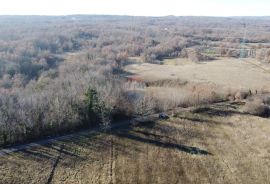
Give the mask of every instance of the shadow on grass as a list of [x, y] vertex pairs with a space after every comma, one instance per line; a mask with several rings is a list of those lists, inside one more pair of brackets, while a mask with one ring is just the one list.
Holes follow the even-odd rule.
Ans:
[[25, 158], [37, 160], [44, 159], [50, 160], [55, 158], [57, 154], [57, 153], [61, 152], [61, 154], [66, 156], [73, 157], [78, 157], [80, 156], [68, 150], [70, 148], [65, 148], [62, 146], [66, 144], [59, 142], [57, 143], [42, 145], [40, 145], [36, 148], [26, 149], [18, 151], [18, 152], [23, 154]]
[[56, 168], [61, 158], [62, 153], [63, 151], [63, 147], [65, 146], [61, 145], [59, 152], [59, 154], [56, 159], [52, 167], [52, 169], [50, 173], [49, 177], [46, 183], [46, 184], [50, 184], [52, 181], [55, 171]]
[[230, 108], [226, 107], [223, 109], [208, 107], [199, 107], [195, 109], [191, 112], [198, 114], [213, 116], [219, 116], [223, 117], [230, 116], [236, 114], [247, 114], [247, 113], [236, 111], [238, 110], [234, 110]]
[[[114, 130], [112, 134], [113, 134], [119, 137], [124, 138], [130, 139], [138, 142], [147, 143], [156, 146], [171, 149], [176, 149], [176, 150], [191, 154], [198, 155], [211, 155], [213, 154], [209, 152], [196, 147], [187, 146], [182, 144], [175, 143], [176, 141], [177, 140], [173, 139], [166, 135], [162, 135], [153, 133], [150, 133], [149, 130], [155, 129], [154, 124], [155, 126], [155, 122], [144, 122], [146, 123], [141, 124], [137, 127], [142, 128], [143, 128], [144, 131], [139, 130], [135, 130], [131, 127], [130, 126], [126, 127], [116, 130]], [[159, 126], [159, 132], [163, 132], [162, 128], [164, 128], [166, 134], [167, 134], [166, 129], [171, 129], [167, 126], [163, 124], [161, 129]], [[166, 141], [162, 140], [166, 139]]]
[[153, 139], [144, 138], [140, 136], [132, 135], [134, 134], [120, 133], [121, 132], [117, 133], [117, 136], [122, 137], [123, 137], [137, 141], [150, 144], [161, 147], [166, 148], [177, 149], [178, 151], [182, 151], [190, 154], [203, 155], [212, 155], [212, 154], [204, 150], [200, 149], [196, 147], [192, 147], [184, 145], [172, 143], [170, 142], [165, 142]]
[[[197, 107], [187, 112], [181, 112], [176, 115], [177, 118], [183, 119], [195, 122], [206, 123], [218, 125], [222, 123], [222, 122], [214, 120], [216, 119], [214, 118], [220, 118], [218, 117], [224, 118], [229, 117], [235, 115], [245, 115], [249, 113], [247, 113], [239, 111], [239, 106], [244, 104], [236, 103], [219, 103], [215, 104], [202, 106]], [[227, 122], [226, 125], [233, 126], [235, 125], [231, 122]]]
[[[140, 145], [140, 143], [146, 143], [154, 146], [181, 151], [189, 154], [198, 155], [213, 155], [209, 152], [202, 149], [181, 144], [178, 144], [176, 139], [170, 138], [169, 135], [177, 133], [179, 130], [174, 127], [167, 125], [158, 125], [153, 121], [146, 122], [141, 122], [138, 126], [134, 127], [130, 123], [119, 127], [113, 128], [109, 131], [103, 133], [102, 131], [86, 135], [80, 135], [72, 137], [67, 140], [63, 140], [29, 149], [18, 151], [24, 154], [19, 157], [26, 159], [39, 162], [44, 160], [55, 160], [55, 161], [52, 167], [55, 169], [62, 158], [65, 158], [65, 166], [71, 167], [75, 163], [97, 161], [101, 159], [100, 155], [103, 155], [106, 160], [108, 155], [107, 155], [110, 151], [110, 136], [118, 137], [117, 141], [114, 141], [114, 145], [119, 153], [123, 155], [130, 156], [145, 151]], [[132, 140], [132, 142], [125, 142], [128, 140]]]

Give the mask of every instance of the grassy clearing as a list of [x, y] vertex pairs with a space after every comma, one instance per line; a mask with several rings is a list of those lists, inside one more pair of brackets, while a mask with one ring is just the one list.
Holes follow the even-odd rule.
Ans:
[[191, 62], [186, 59], [167, 59], [164, 61], [165, 65], [150, 64], [148, 63], [127, 65], [125, 68], [126, 71], [138, 76], [142, 78], [147, 81], [153, 81], [169, 79], [178, 79], [185, 80], [189, 82], [199, 82], [210, 83], [227, 88], [235, 89], [237, 90], [241, 89], [260, 90], [262, 89], [270, 91], [269, 86], [270, 75], [267, 66], [260, 65], [255, 61], [251, 59], [242, 60], [238, 59], [230, 58], [220, 58], [219, 60], [209, 61], [210, 62], [195, 63]]
[[249, 115], [242, 112], [239, 104], [221, 103], [216, 105], [201, 106], [175, 112], [173, 117], [165, 121], [148, 122], [135, 127], [128, 126], [116, 129], [109, 133], [98, 133], [66, 141], [60, 141], [52, 145], [41, 146], [9, 155], [0, 159], [0, 183], [48, 183], [49, 179], [53, 183], [153, 183], [244, 183], [270, 183], [270, 160], [269, 156], [270, 150], [269, 136], [270, 132], [270, 120]]

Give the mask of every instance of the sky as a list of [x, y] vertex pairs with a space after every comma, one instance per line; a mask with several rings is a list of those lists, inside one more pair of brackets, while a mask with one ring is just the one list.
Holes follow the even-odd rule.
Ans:
[[147, 16], [165, 16], [169, 15], [182, 16], [270, 16], [270, 0], [0, 0], [0, 15], [59, 15], [82, 14], [91, 14], [114, 15], [124, 15]]

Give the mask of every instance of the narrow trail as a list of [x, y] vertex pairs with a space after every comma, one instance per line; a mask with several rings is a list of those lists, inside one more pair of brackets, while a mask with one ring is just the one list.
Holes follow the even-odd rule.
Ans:
[[270, 70], [269, 70], [258, 64], [254, 63], [250, 61], [245, 60], [241, 60], [248, 63], [251, 65], [253, 65], [253, 66], [258, 68], [262, 70], [263, 72], [268, 73], [270, 74]]
[[110, 171], [109, 175], [110, 179], [109, 178], [110, 182], [108, 183], [113, 184], [115, 183], [115, 151], [114, 140], [112, 136], [111, 136], [110, 151]]
[[[102, 131], [102, 129], [101, 127], [97, 127], [97, 128], [87, 130], [79, 132], [61, 136], [59, 137], [47, 139], [42, 140], [31, 143], [25, 144], [20, 145], [7, 148], [0, 150], [0, 157], [6, 156], [15, 152], [21, 151], [27, 149], [37, 147], [43, 145], [50, 144], [54, 143], [58, 141], [68, 140], [74, 138], [82, 136], [86, 136], [90, 134], [98, 133], [98, 132]], [[130, 120], [126, 120], [111, 125], [111, 128], [117, 128], [126, 125], [130, 124]]]
[[46, 183], [47, 184], [51, 184], [52, 182], [53, 177], [55, 172], [55, 170], [59, 162], [60, 161], [64, 146], [61, 146], [60, 151], [59, 149], [59, 154], [56, 159], [53, 165], [52, 170], [50, 173], [49, 177]]

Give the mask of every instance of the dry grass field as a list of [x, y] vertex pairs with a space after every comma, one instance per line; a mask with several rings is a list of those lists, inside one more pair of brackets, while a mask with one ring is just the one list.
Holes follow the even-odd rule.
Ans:
[[262, 64], [254, 60], [250, 59], [219, 58], [221, 59], [206, 62], [194, 63], [185, 58], [179, 58], [177, 59], [165, 59], [163, 65], [136, 62], [132, 64], [125, 67], [125, 70], [131, 74], [131, 75], [135, 75], [140, 77], [147, 81], [152, 81], [168, 79], [178, 79], [185, 80], [191, 82], [198, 82], [211, 83], [225, 88], [229, 88], [237, 90], [241, 89], [260, 90], [270, 90], [270, 84], [269, 86], [270, 76], [270, 67]]
[[159, 120], [152, 122], [142, 123], [137, 126], [126, 126], [115, 129], [107, 133], [95, 133], [65, 141], [60, 141], [51, 145], [43, 145], [0, 158], [0, 183], [6, 184], [13, 183], [27, 184], [32, 183], [53, 183], [58, 184], [68, 183], [72, 184], [103, 183], [115, 183], [119, 184], [138, 183], [161, 183], [165, 184], [172, 183], [209, 183], [266, 184], [270, 182], [270, 143], [269, 139], [270, 129], [270, 119], [256, 117], [243, 113], [241, 104], [227, 102], [198, 107], [176, 110], [169, 120]]

